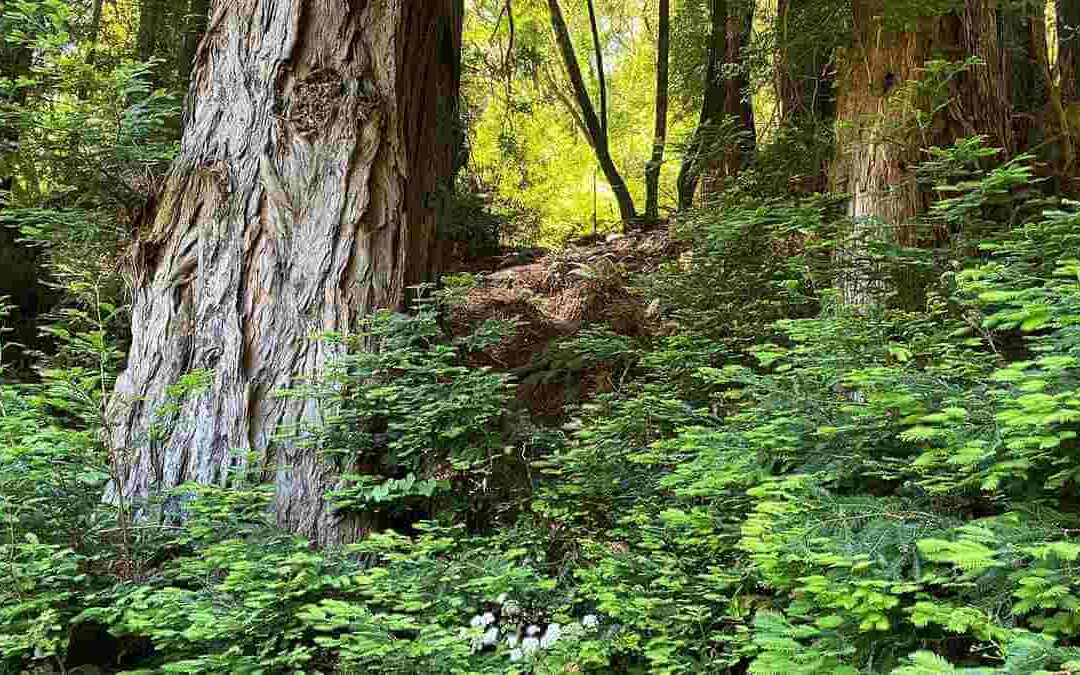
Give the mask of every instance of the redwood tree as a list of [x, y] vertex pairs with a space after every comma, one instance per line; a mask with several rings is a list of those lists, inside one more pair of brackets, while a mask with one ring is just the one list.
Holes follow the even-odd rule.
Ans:
[[[990, 137], [990, 143], [1007, 148], [1012, 144], [1008, 90], [1004, 58], [997, 39], [996, 3], [992, 0], [966, 0], [961, 10], [936, 16], [914, 18], [904, 27], [887, 13], [886, 0], [855, 0], [853, 7], [854, 41], [839, 57], [837, 92], [837, 156], [832, 168], [833, 191], [849, 194], [849, 214], [855, 225], [851, 244], [842, 253], [850, 259], [852, 274], [839, 285], [846, 301], [857, 305], [867, 301], [871, 283], [864, 265], [859, 262], [867, 238], [889, 240], [905, 245], [919, 245], [913, 219], [925, 209], [927, 196], [920, 191], [912, 173], [922, 157], [921, 149], [930, 145], [945, 146], [964, 136], [982, 134]], [[982, 61], [953, 79], [944, 101], [928, 100], [917, 84], [930, 77], [923, 65], [935, 57], [958, 63], [970, 55]], [[920, 110], [929, 115], [920, 120], [917, 116]]]
[[[459, 0], [320, 0], [217, 0], [194, 63], [182, 145], [160, 200], [157, 217], [131, 252], [135, 287], [130, 362], [118, 382], [108, 415], [112, 449], [127, 467], [111, 492], [136, 499], [188, 481], [225, 484], [232, 470], [255, 458], [276, 486], [275, 509], [279, 523], [324, 544], [355, 539], [362, 534], [361, 524], [336, 518], [323, 496], [347, 467], [333, 465], [314, 450], [275, 439], [282, 427], [319, 421], [313, 403], [274, 396], [281, 388], [318, 375], [342, 348], [310, 337], [323, 332], [348, 332], [377, 308], [401, 308], [408, 286], [429, 279], [437, 264], [438, 196], [455, 170], [462, 6]], [[166, 407], [170, 387], [191, 371], [209, 372], [207, 386], [188, 393], [174, 408]]]

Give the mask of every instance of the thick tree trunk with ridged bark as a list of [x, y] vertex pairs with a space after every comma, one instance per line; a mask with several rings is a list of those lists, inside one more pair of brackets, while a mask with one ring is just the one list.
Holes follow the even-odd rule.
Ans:
[[[135, 279], [132, 349], [108, 411], [112, 448], [127, 461], [118, 490], [133, 500], [188, 481], [225, 484], [248, 452], [266, 467], [264, 478], [276, 482], [275, 509], [279, 523], [325, 545], [361, 537], [362, 525], [337, 518], [323, 497], [342, 470], [311, 450], [276, 438], [284, 427], [318, 421], [315, 405], [274, 395], [281, 389], [319, 374], [341, 349], [311, 336], [327, 332], [347, 332], [378, 308], [401, 308], [408, 286], [429, 279], [438, 264], [436, 209], [453, 176], [457, 147], [456, 116], [462, 10], [460, 0], [217, 0], [194, 64], [181, 152], [173, 167], [151, 230], [143, 233], [132, 254]], [[210, 371], [209, 386], [186, 395], [176, 410], [164, 412], [170, 386], [195, 369]]]
[[[920, 192], [913, 172], [923, 157], [922, 149], [933, 145], [946, 146], [963, 137], [979, 134], [988, 136], [988, 144], [1008, 148], [1013, 146], [1006, 60], [998, 41], [996, 6], [994, 0], [966, 0], [963, 10], [937, 17], [926, 17], [908, 30], [897, 30], [889, 25], [886, 0], [854, 0], [853, 9], [854, 41], [838, 58], [837, 155], [831, 170], [832, 189], [850, 196], [848, 213], [854, 224], [850, 243], [840, 252], [846, 272], [838, 287], [847, 304], [866, 304], [877, 282], [863, 261], [867, 240], [890, 241], [910, 247], [921, 244], [913, 219], [926, 208], [928, 195]], [[911, 84], [927, 77], [923, 64], [935, 57], [957, 62], [974, 55], [984, 63], [953, 79], [945, 101], [927, 100]], [[932, 115], [917, 119], [917, 109]]]

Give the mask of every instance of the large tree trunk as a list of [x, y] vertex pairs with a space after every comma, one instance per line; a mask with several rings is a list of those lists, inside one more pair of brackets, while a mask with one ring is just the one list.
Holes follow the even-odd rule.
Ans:
[[[181, 152], [172, 168], [152, 230], [143, 234], [133, 254], [136, 273], [132, 349], [109, 409], [111, 442], [117, 454], [128, 454], [127, 470], [112, 491], [136, 499], [187, 481], [223, 484], [251, 452], [276, 482], [275, 510], [280, 523], [324, 545], [362, 536], [361, 524], [336, 518], [323, 496], [341, 470], [309, 448], [274, 440], [283, 426], [318, 422], [314, 403], [274, 396], [279, 389], [319, 374], [342, 349], [310, 337], [323, 332], [347, 332], [378, 308], [401, 308], [408, 286], [429, 279], [437, 264], [436, 207], [455, 170], [461, 9], [459, 0], [319, 0], [216, 1], [205, 38], [196, 55]], [[170, 385], [197, 368], [211, 371], [209, 387], [188, 394], [175, 411], [163, 413]]]
[[[959, 97], [956, 104], [950, 108], [954, 128], [949, 135], [953, 137], [983, 135], [988, 136], [988, 144], [1001, 148], [1010, 154], [1016, 147], [1012, 125], [1012, 106], [1009, 94], [1009, 59], [999, 34], [999, 20], [996, 0], [965, 0], [963, 7], [952, 24], [959, 33], [959, 45], [962, 55], [978, 56], [982, 63], [961, 76], [958, 81]], [[950, 33], [951, 26], [946, 25], [946, 34]]]
[[[705, 180], [701, 191], [704, 199], [718, 188], [723, 179], [735, 175], [752, 157], [756, 148], [756, 137], [753, 106], [747, 91], [748, 78], [742, 67], [742, 51], [751, 34], [753, 14], [752, 6], [744, 9], [741, 2], [732, 6], [725, 0], [713, 0], [711, 12], [711, 31], [705, 89], [699, 121], [684, 155], [678, 180], [678, 198], [680, 210], [692, 206], [703, 176]], [[734, 119], [740, 137], [736, 143], [725, 145], [729, 139], [719, 137], [726, 119]], [[722, 78], [726, 65], [732, 76]]]
[[[927, 195], [921, 192], [914, 178], [914, 170], [921, 158], [921, 149], [933, 145], [947, 145], [965, 135], [986, 134], [994, 142], [1009, 148], [1012, 141], [1004, 60], [996, 38], [997, 22], [993, 0], [966, 0], [966, 8], [959, 13], [921, 19], [918, 26], [907, 32], [891, 31], [884, 23], [884, 0], [856, 0], [853, 7], [854, 38], [852, 47], [841, 54], [839, 64], [837, 145], [839, 153], [831, 169], [832, 190], [850, 195], [849, 214], [854, 224], [851, 239], [840, 254], [847, 272], [838, 283], [843, 299], [850, 304], [866, 304], [877, 282], [863, 259], [868, 240], [891, 241], [908, 247], [920, 244], [913, 220], [927, 206]], [[926, 101], [906, 85], [923, 77], [923, 63], [936, 56], [958, 61], [969, 55], [979, 56], [985, 64], [961, 77], [948, 102]], [[932, 120], [915, 118], [915, 110], [937, 109]]]
[[659, 186], [666, 142], [669, 98], [670, 9], [669, 0], [659, 0], [659, 12], [657, 54], [657, 83], [655, 105], [655, 120], [653, 152], [645, 170], [646, 193], [646, 201], [645, 218], [648, 223], [656, 223], [659, 219]]

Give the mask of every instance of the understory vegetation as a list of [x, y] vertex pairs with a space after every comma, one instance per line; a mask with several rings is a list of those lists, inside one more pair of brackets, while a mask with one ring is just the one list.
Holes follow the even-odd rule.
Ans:
[[[289, 393], [314, 399], [327, 409], [327, 426], [301, 432], [326, 453], [377, 458], [383, 464], [344, 481], [332, 497], [341, 514], [366, 517], [373, 531], [359, 544], [321, 552], [272, 526], [258, 467], [247, 466], [228, 487], [186, 486], [167, 496], [158, 521], [126, 523], [122, 505], [100, 504], [111, 460], [98, 442], [99, 371], [75, 368], [46, 372], [40, 385], [3, 387], [0, 496], [4, 525], [0, 650], [9, 665], [73, 663], [81, 632], [108, 630], [119, 666], [180, 672], [332, 671], [371, 672], [715, 672], [745, 664], [754, 673], [885, 672], [1063, 672], [1079, 666], [1080, 539], [1075, 490], [1079, 475], [1077, 366], [1080, 350], [1080, 204], [1046, 198], [1023, 157], [946, 186], [924, 225], [978, 231], [931, 265], [883, 247], [874, 263], [884, 279], [907, 271], [931, 280], [917, 307], [898, 297], [867, 314], [841, 305], [829, 290], [836, 268], [818, 264], [841, 224], [827, 201], [812, 199], [701, 210], [681, 224], [693, 264], [675, 263], [645, 279], [680, 326], [669, 335], [630, 339], [603, 330], [559, 346], [591, 364], [627, 370], [615, 388], [577, 406], [562, 428], [534, 426], [514, 403], [512, 377], [465, 363], [509, 328], [494, 322], [455, 342], [440, 328], [439, 315], [456, 302], [453, 286], [429, 298], [411, 315], [379, 314], [363, 333], [382, 347], [348, 356], [322, 381]], [[69, 335], [72, 344], [98, 344], [102, 332]], [[794, 236], [802, 242], [794, 255], [775, 254]], [[962, 151], [950, 148], [938, 163], [962, 162]], [[721, 265], [726, 273], [723, 287], [707, 285]]]
[[[354, 332], [311, 335], [342, 353], [321, 375], [273, 394], [303, 401], [316, 415], [275, 432], [279, 448], [309, 450], [339, 470], [325, 497], [359, 541], [321, 548], [278, 526], [272, 507], [277, 464], [235, 452], [219, 480], [162, 489], [139, 501], [123, 490], [131, 449], [110, 447], [108, 403], [131, 344], [128, 284], [141, 273], [121, 254], [153, 217], [154, 200], [179, 145], [180, 95], [159, 58], [131, 59], [135, 35], [114, 18], [127, 4], [105, 3], [107, 31], [78, 35], [79, 17], [62, 3], [21, 0], [3, 6], [4, 44], [33, 48], [34, 68], [1, 80], [0, 117], [19, 142], [2, 153], [6, 175], [0, 223], [40, 269], [49, 310], [36, 318], [31, 346], [16, 302], [0, 306], [0, 673], [455, 673], [1054, 674], [1080, 671], [1080, 207], [1058, 158], [1001, 147], [983, 133], [921, 146], [910, 180], [926, 207], [904, 224], [911, 237], [850, 213], [846, 192], [801, 184], [837, 142], [830, 127], [813, 118], [778, 126], [740, 166], [714, 181], [712, 194], [642, 232], [582, 242], [584, 264], [567, 253], [509, 250], [520, 239], [564, 240], [589, 230], [586, 190], [538, 214], [554, 174], [492, 194], [477, 174], [461, 176], [448, 234], [463, 272], [412, 288], [410, 307], [363, 316]], [[186, 424], [182, 403], [211, 385], [211, 369], [194, 369], [171, 386], [148, 443]], [[925, 81], [913, 122], [925, 127], [951, 103], [948, 84], [978, 64], [961, 61], [925, 69], [943, 75], [937, 100]], [[605, 247], [650, 236], [664, 239], [631, 269]], [[498, 147], [524, 152], [508, 130], [498, 137], [473, 136], [477, 154], [514, 164]], [[516, 27], [527, 48], [541, 29], [533, 6]], [[517, 98], [490, 102], [478, 124], [491, 126]], [[682, 18], [675, 35], [694, 40], [699, 6]], [[476, 262], [497, 252], [512, 259], [495, 273]], [[488, 315], [473, 310], [481, 294], [504, 304]], [[723, 155], [746, 139], [735, 131], [718, 146]], [[844, 296], [854, 280], [866, 296], [857, 304]], [[623, 82], [642, 55], [632, 49]]]

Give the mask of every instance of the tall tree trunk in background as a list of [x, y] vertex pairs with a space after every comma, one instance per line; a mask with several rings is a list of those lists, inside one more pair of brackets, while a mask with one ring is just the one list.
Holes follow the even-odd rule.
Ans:
[[[742, 51], [751, 34], [753, 17], [753, 2], [747, 8], [739, 1], [713, 0], [711, 11], [711, 31], [705, 89], [699, 121], [685, 152], [678, 181], [679, 209], [686, 209], [693, 205], [700, 179], [705, 175], [707, 185], [702, 186], [702, 192], [707, 195], [725, 178], [736, 174], [751, 160], [756, 148], [756, 135], [752, 102], [747, 91], [748, 78], [742, 65]], [[734, 131], [738, 137], [736, 141], [719, 137], [728, 119], [735, 119]], [[724, 78], [725, 64], [734, 76]]]
[[587, 0], [587, 6], [594, 53], [599, 99], [599, 116], [601, 127], [606, 136], [609, 132], [608, 99], [606, 73], [603, 56], [603, 47], [600, 35], [594, 0]]
[[181, 83], [189, 83], [197, 49], [206, 31], [209, 16], [210, 0], [191, 0], [187, 11], [183, 19], [183, 30], [178, 57], [178, 73]]
[[831, 76], [828, 72], [832, 54], [827, 44], [822, 48], [813, 44], [807, 45], [805, 18], [807, 10], [812, 9], [814, 0], [777, 0], [777, 36], [778, 44], [776, 68], [778, 101], [782, 119], [788, 122], [809, 116], [827, 118], [835, 115]]
[[1069, 105], [1080, 103], [1080, 3], [1075, 0], [1057, 0], [1058, 66], [1060, 74], [1063, 101]]
[[615, 196], [624, 223], [634, 223], [637, 219], [637, 212], [631, 195], [611, 156], [607, 131], [597, 114], [586, 86], [567, 26], [558, 0], [548, 0], [550, 19], [562, 60], [573, 88], [574, 94], [600, 167]]
[[[1007, 153], [1011, 153], [1016, 147], [1012, 123], [1012, 105], [1009, 94], [1009, 72], [1008, 51], [1003, 47], [999, 29], [1000, 23], [996, 0], [965, 0], [963, 9], [958, 12], [959, 45], [962, 56], [970, 55], [978, 57], [983, 64], [972, 68], [958, 79], [959, 96], [949, 115], [955, 127], [949, 133], [950, 141], [963, 136], [986, 135], [990, 146], [1002, 148]], [[944, 18], [946, 34], [950, 33], [949, 18]]]
[[[839, 62], [837, 147], [838, 153], [831, 170], [832, 190], [850, 195], [849, 214], [854, 224], [851, 242], [840, 252], [850, 273], [838, 285], [846, 303], [865, 305], [875, 284], [863, 260], [868, 240], [891, 241], [908, 247], [920, 244], [913, 220], [927, 206], [927, 196], [918, 189], [913, 172], [922, 157], [921, 149], [930, 145], [947, 145], [964, 136], [982, 134], [1007, 147], [1012, 143], [1007, 85], [1003, 59], [996, 37], [997, 23], [993, 0], [967, 0], [962, 12], [923, 19], [909, 31], [901, 32], [884, 25], [884, 0], [855, 0], [853, 7], [854, 31], [853, 46], [842, 53]], [[906, 85], [924, 77], [923, 66], [928, 59], [942, 57], [958, 62], [970, 55], [978, 56], [986, 63], [961, 76], [949, 102], [927, 102]], [[913, 113], [918, 108], [941, 108], [932, 124], [919, 125]]]
[[646, 204], [645, 217], [647, 222], [654, 223], [659, 220], [659, 186], [666, 142], [669, 99], [670, 10], [669, 0], [659, 0], [659, 12], [657, 54], [657, 87], [656, 91], [654, 140], [652, 156], [646, 167], [645, 177], [646, 181]]
[[679, 210], [691, 208], [708, 148], [709, 135], [723, 119], [724, 87], [720, 80], [722, 60], [725, 53], [727, 5], [726, 0], [712, 0], [710, 14], [710, 34], [707, 55], [708, 62], [705, 71], [704, 91], [699, 121], [684, 153], [677, 184]]
[[[274, 396], [279, 389], [318, 375], [342, 348], [309, 337], [323, 332], [349, 332], [377, 308], [401, 308], [408, 286], [430, 279], [437, 264], [437, 192], [451, 183], [458, 149], [456, 117], [463, 4], [458, 0], [381, 0], [253, 0], [242, 4], [218, 2], [196, 58], [182, 144], [162, 196], [156, 220], [131, 252], [136, 273], [132, 348], [109, 409], [109, 430], [114, 451], [131, 455], [127, 471], [112, 489], [134, 499], [186, 482], [227, 484], [231, 469], [245, 463], [242, 453], [254, 453], [276, 483], [275, 510], [280, 523], [322, 544], [353, 540], [362, 535], [362, 523], [335, 517], [323, 496], [341, 473], [358, 467], [333, 464], [314, 450], [274, 439], [281, 427], [318, 422], [314, 403]], [[166, 414], [167, 390], [185, 374], [198, 369], [210, 371], [208, 387], [188, 394], [175, 410]]]
[[156, 55], [157, 41], [161, 28], [161, 23], [164, 17], [166, 0], [140, 0], [139, 8], [139, 24], [137, 36], [137, 54], [140, 60], [146, 61]]

